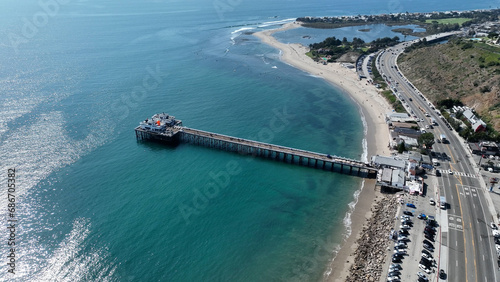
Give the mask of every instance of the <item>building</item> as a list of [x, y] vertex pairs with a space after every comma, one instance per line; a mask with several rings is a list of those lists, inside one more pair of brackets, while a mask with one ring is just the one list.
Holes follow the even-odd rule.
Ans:
[[376, 156], [372, 156], [371, 163], [374, 167], [381, 169], [384, 168], [388, 168], [399, 169], [404, 170], [406, 166], [406, 161], [402, 159], [394, 157], [390, 157], [377, 155]]
[[484, 123], [481, 119], [477, 118], [473, 112], [469, 109], [467, 109], [463, 111], [463, 113], [464, 117], [468, 120], [471, 125], [471, 126], [474, 131], [474, 132], [478, 132], [486, 130], [486, 123]]

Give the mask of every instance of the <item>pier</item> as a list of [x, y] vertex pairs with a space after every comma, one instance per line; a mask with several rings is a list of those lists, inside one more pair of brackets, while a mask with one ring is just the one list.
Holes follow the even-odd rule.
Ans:
[[373, 167], [369, 164], [361, 161], [341, 157], [283, 146], [266, 143], [210, 132], [190, 128], [182, 126], [182, 122], [167, 114], [158, 114], [144, 121], [135, 129], [136, 137], [139, 140], [154, 140], [171, 144], [185, 143], [203, 146], [241, 154], [270, 159], [287, 163], [311, 167], [324, 170], [349, 174], [364, 177], [375, 178], [378, 172], [377, 168]]

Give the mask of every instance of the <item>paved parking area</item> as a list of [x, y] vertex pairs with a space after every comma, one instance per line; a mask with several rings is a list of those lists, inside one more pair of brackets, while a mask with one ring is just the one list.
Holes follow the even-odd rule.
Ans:
[[[413, 226], [409, 230], [407, 248], [403, 249], [407, 254], [401, 259], [400, 281], [418, 281], [417, 273], [422, 272], [431, 281], [436, 281], [439, 269], [439, 256], [441, 239], [440, 226], [437, 227], [436, 235], [434, 236], [435, 240], [432, 244], [436, 248], [431, 252], [432, 258], [436, 261], [436, 265], [432, 269], [432, 273], [428, 274], [419, 268], [419, 263], [422, 257], [423, 243], [425, 238], [424, 231], [427, 221], [416, 218], [421, 212], [428, 216], [434, 216], [440, 225], [440, 213], [439, 204], [431, 205], [429, 200], [432, 198], [436, 201], [438, 200], [435, 182], [435, 177], [428, 175], [425, 181], [427, 184], [427, 196], [410, 195], [407, 193], [399, 193], [404, 202], [397, 211], [398, 218], [394, 220], [394, 230], [400, 230], [402, 211], [409, 211], [413, 213], [413, 216], [410, 216]], [[386, 281], [389, 268], [392, 263], [392, 256], [395, 250], [394, 249], [395, 244], [391, 244], [386, 254], [386, 261], [381, 281]], [[414, 204], [416, 208], [410, 208], [406, 206], [407, 203]], [[459, 218], [453, 218], [452, 224], [460, 220]], [[456, 228], [457, 225], [453, 225], [452, 228]]]

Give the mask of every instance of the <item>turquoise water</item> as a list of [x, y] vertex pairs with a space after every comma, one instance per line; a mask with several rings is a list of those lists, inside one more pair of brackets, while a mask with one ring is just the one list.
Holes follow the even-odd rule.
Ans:
[[[280, 23], [299, 16], [370, 13], [389, 9], [385, 2], [381, 5], [368, 1], [332, 2], [260, 1], [62, 1], [45, 8], [34, 2], [1, 3], [0, 94], [0, 150], [3, 172], [12, 167], [16, 168], [17, 219], [16, 275], [9, 274], [5, 262], [0, 268], [0, 279], [10, 281], [301, 281], [320, 280], [347, 230], [349, 206], [362, 182], [358, 178], [187, 145], [172, 147], [135, 141], [133, 129], [140, 121], [158, 112], [168, 112], [183, 120], [186, 126], [236, 136], [358, 159], [362, 157], [363, 129], [357, 106], [344, 94], [325, 82], [280, 62], [278, 52], [245, 33], [275, 27]], [[486, 8], [492, 4], [487, 1], [473, 3], [440, 1], [429, 6], [431, 10]], [[425, 11], [422, 1], [401, 2], [402, 10]], [[2, 206], [7, 207], [6, 190], [2, 189]], [[0, 255], [5, 259], [9, 250], [5, 246], [0, 249]], [[1, 208], [3, 223], [7, 220], [6, 208]], [[6, 174], [0, 180], [2, 187], [6, 187]], [[279, 116], [280, 124], [272, 123]]]

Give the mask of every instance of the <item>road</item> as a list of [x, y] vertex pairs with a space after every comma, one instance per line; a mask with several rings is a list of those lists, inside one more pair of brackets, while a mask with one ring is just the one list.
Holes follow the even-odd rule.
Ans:
[[492, 221], [492, 216], [486, 204], [485, 191], [481, 186], [476, 170], [469, 160], [468, 152], [461, 141], [442, 118], [432, 103], [401, 74], [397, 65], [397, 58], [410, 43], [401, 43], [382, 52], [377, 59], [377, 67], [388, 83], [399, 95], [400, 99], [410, 114], [420, 121], [418, 123], [421, 128], [431, 124], [430, 118], [434, 118], [438, 124], [432, 129], [425, 129], [436, 135], [445, 134], [449, 141], [447, 144], [437, 143], [433, 146], [433, 151], [447, 154], [445, 158], [441, 157], [439, 169], [443, 172], [441, 176], [436, 178], [439, 194], [445, 196], [449, 204], [449, 208], [441, 212], [440, 219], [447, 221], [441, 223], [441, 243], [444, 250], [441, 268], [445, 269], [448, 281], [499, 281], [500, 275], [498, 270], [494, 243], [488, 223]]

